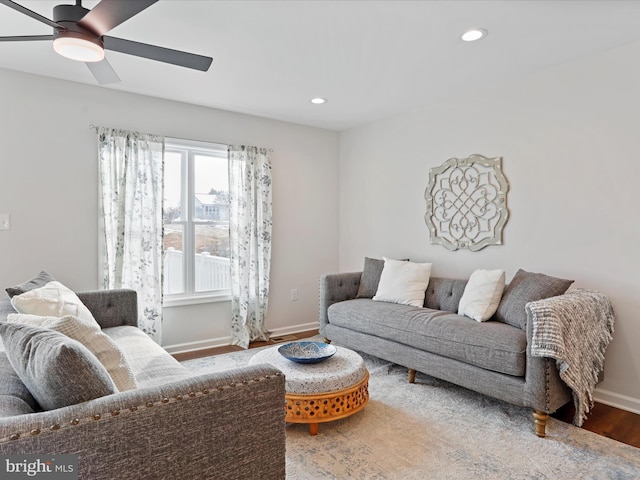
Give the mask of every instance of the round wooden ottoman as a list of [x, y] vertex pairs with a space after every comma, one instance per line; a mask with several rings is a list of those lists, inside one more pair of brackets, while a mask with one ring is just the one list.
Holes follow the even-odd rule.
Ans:
[[286, 422], [309, 424], [310, 435], [317, 435], [319, 423], [327, 422], [350, 416], [364, 408], [369, 399], [368, 386], [369, 373], [361, 356], [355, 352], [345, 348], [336, 346], [337, 352], [327, 360], [313, 364], [302, 364], [291, 361], [279, 354], [277, 346], [260, 351], [250, 359], [249, 365], [267, 363], [277, 368], [285, 374]]

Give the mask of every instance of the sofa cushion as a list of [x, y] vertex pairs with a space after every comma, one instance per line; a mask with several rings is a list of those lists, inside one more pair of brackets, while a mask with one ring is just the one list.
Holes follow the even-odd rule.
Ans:
[[527, 303], [563, 294], [574, 281], [570, 280], [561, 279], [539, 273], [532, 273], [519, 269], [505, 290], [495, 316], [494, 319], [525, 330], [527, 317], [525, 306]]
[[333, 304], [328, 308], [328, 315], [330, 324], [387, 339], [493, 371], [515, 376], [524, 376], [526, 361], [526, 335], [524, 331], [503, 323], [492, 321], [479, 323], [469, 318], [449, 312], [387, 303], [376, 302], [366, 299], [354, 299]]
[[498, 308], [503, 292], [505, 285], [505, 270], [491, 270], [477, 269], [471, 275], [459, 303], [458, 314], [463, 315], [478, 321], [485, 321], [491, 318]]
[[120, 326], [103, 330], [118, 346], [125, 356], [134, 374], [139, 388], [162, 385], [189, 377], [189, 371], [146, 334], [137, 327], [129, 326]]
[[80, 343], [58, 332], [48, 329], [28, 326], [21, 324], [0, 323], [0, 334], [3, 340], [7, 357], [13, 369], [41, 407], [46, 410], [50, 410], [80, 403], [118, 392], [107, 371], [93, 354]]
[[76, 317], [69, 315], [60, 318], [25, 314], [11, 314], [7, 316], [8, 323], [18, 323], [38, 327], [48, 328], [61, 333], [81, 343], [98, 358], [109, 374], [119, 391], [131, 390], [137, 387], [134, 375], [125, 357], [113, 340], [102, 331], [97, 324], [91, 325], [81, 321]]
[[442, 310], [454, 312], [458, 311], [459, 303], [467, 283], [467, 280], [431, 277], [425, 295], [424, 307], [438, 310]]
[[18, 285], [11, 287], [7, 287], [5, 290], [10, 297], [22, 294], [26, 292], [43, 286], [50, 282], [56, 280], [49, 274], [43, 270], [37, 276]]
[[374, 301], [389, 302], [414, 306], [419, 307], [423, 306], [425, 293], [429, 280], [432, 263], [421, 263], [401, 261], [385, 258], [385, 262], [376, 294], [373, 298]]

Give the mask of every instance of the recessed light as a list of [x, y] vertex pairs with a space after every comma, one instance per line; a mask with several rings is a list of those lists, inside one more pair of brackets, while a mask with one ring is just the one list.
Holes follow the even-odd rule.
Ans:
[[471, 29], [462, 34], [461, 39], [467, 42], [471, 42], [479, 40], [483, 38], [488, 34], [487, 30], [480, 28], [474, 28], [476, 29]]
[[313, 104], [323, 104], [327, 102], [327, 99], [320, 97], [316, 97], [314, 98], [313, 98], [309, 101]]

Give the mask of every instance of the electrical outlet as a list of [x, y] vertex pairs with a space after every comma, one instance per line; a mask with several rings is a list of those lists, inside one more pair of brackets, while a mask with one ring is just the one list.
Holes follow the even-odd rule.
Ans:
[[10, 230], [10, 215], [8, 214], [0, 214], [0, 230]]
[[291, 301], [297, 301], [298, 299], [298, 292], [297, 288], [293, 288], [295, 289], [291, 289], [290, 296]]

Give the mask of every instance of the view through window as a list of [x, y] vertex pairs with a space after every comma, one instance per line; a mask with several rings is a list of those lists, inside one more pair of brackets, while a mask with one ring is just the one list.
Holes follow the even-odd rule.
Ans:
[[225, 293], [230, 289], [229, 238], [229, 198], [227, 145], [170, 139], [165, 142], [164, 193], [164, 294], [176, 297]]

